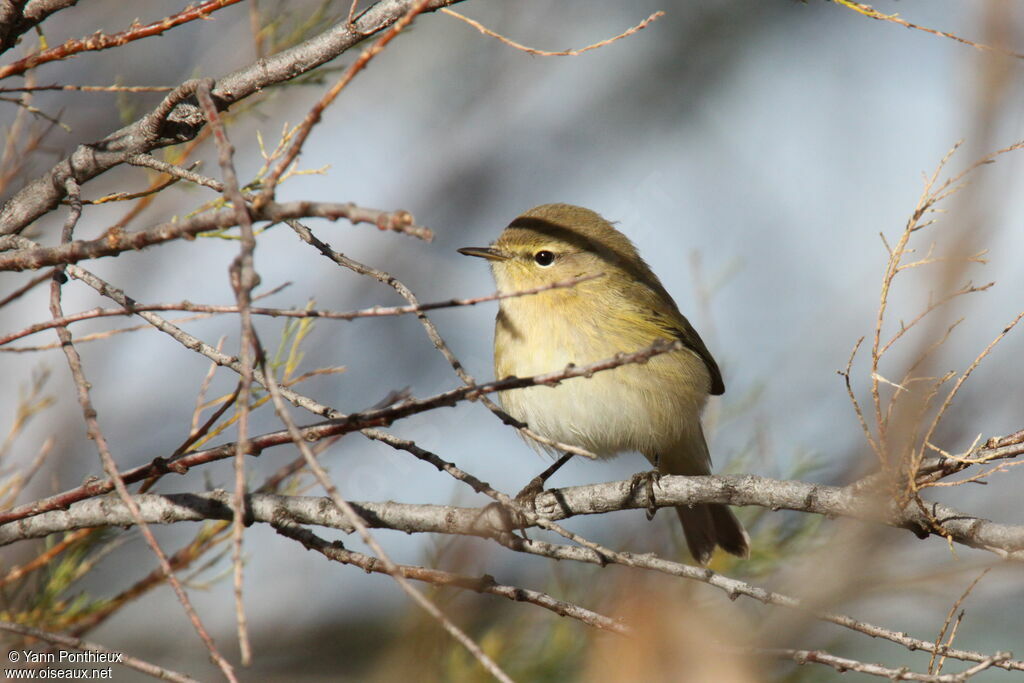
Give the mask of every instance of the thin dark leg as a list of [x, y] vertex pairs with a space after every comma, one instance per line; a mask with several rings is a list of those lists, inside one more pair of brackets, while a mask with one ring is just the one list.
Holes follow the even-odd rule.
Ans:
[[554, 463], [532, 480], [517, 494], [516, 499], [522, 501], [530, 501], [542, 492], [546, 481], [552, 476], [574, 456], [570, 453], [566, 453], [559, 458]]

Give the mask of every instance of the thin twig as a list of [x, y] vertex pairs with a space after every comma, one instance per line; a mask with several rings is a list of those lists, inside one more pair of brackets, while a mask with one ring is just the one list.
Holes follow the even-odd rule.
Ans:
[[[341, 320], [397, 316], [453, 307], [466, 307], [488, 302], [533, 295], [556, 289], [569, 288], [600, 276], [590, 275], [557, 282], [539, 287], [510, 292], [496, 292], [490, 295], [403, 306], [376, 306], [356, 311], [340, 312], [321, 309], [289, 309], [258, 307], [250, 307], [251, 314], [274, 317], [297, 318], [315, 318]], [[63, 317], [59, 320], [49, 320], [31, 325], [19, 331], [0, 336], [0, 346], [36, 333], [59, 326], [92, 319], [123, 316], [142, 311], [182, 311], [213, 314], [231, 314], [240, 312], [238, 306], [197, 304], [187, 301], [162, 304], [135, 304], [130, 308], [108, 309], [96, 308]]]
[[578, 56], [588, 51], [600, 48], [637, 33], [665, 15], [664, 11], [656, 11], [639, 24], [615, 36], [581, 48], [561, 51], [549, 51], [532, 48], [514, 41], [491, 30], [479, 22], [448, 8], [442, 8], [440, 11], [469, 25], [485, 35], [496, 39], [509, 46], [532, 55], [547, 57], [558, 56]]
[[133, 165], [147, 167], [183, 180], [187, 180], [193, 183], [210, 188], [218, 192], [224, 192], [224, 187], [222, 183], [214, 179], [196, 173], [190, 168], [183, 168], [159, 159], [149, 154], [136, 154], [126, 158], [126, 163]]
[[243, 595], [243, 542], [246, 518], [245, 501], [247, 492], [245, 461], [248, 449], [249, 404], [253, 379], [254, 349], [259, 343], [253, 328], [251, 310], [252, 292], [258, 281], [253, 264], [253, 254], [256, 244], [249, 208], [240, 190], [233, 160], [235, 150], [229, 139], [211, 95], [212, 79], [204, 79], [197, 88], [196, 95], [215, 137], [223, 178], [223, 193], [236, 212], [236, 220], [241, 232], [240, 252], [229, 269], [231, 285], [235, 293], [241, 327], [239, 347], [239, 361], [241, 368], [238, 396], [238, 433], [234, 461], [234, 487], [233, 508], [235, 513], [232, 527], [233, 551], [233, 582], [239, 645], [242, 665], [251, 665], [252, 655]]
[[264, 364], [264, 375], [278, 415], [288, 431], [290, 439], [302, 454], [307, 466], [327, 493], [337, 509], [341, 510], [356, 530], [362, 540], [375, 554], [383, 566], [384, 571], [391, 575], [404, 592], [433, 618], [451, 635], [493, 676], [504, 683], [512, 683], [511, 679], [502, 670], [475, 642], [452, 622], [425, 596], [410, 584], [399, 566], [395, 564], [369, 531], [364, 521], [343, 497], [315, 457], [302, 434], [290, 416], [280, 389], [273, 375]]
[[[405, 578], [427, 582], [437, 586], [450, 586], [503, 597], [513, 601], [530, 603], [547, 609], [558, 615], [576, 619], [588, 625], [622, 635], [630, 634], [631, 629], [619, 621], [574, 604], [560, 600], [542, 592], [509, 585], [499, 584], [490, 574], [479, 577], [466, 576], [445, 571], [412, 565], [396, 565]], [[274, 528], [279, 533], [299, 542], [308, 549], [316, 550], [331, 560], [356, 566], [368, 572], [387, 573], [387, 569], [374, 557], [346, 549], [338, 542], [330, 543], [308, 530], [294, 525], [279, 525]]]
[[50, 270], [38, 274], [32, 278], [24, 285], [15, 290], [5, 297], [0, 300], [0, 308], [16, 300], [30, 291], [39, 285], [52, 279], [54, 271]]
[[[77, 398], [82, 409], [89, 437], [95, 443], [105, 472], [112, 482], [115, 489], [136, 520], [147, 543], [151, 548], [189, 619], [213, 659], [230, 682], [235, 683], [236, 679], [232, 667], [219, 653], [180, 583], [174, 575], [165, 555], [148, 525], [141, 517], [138, 508], [119, 475], [116, 463], [97, 420], [97, 413], [92, 404], [89, 392], [89, 384], [82, 369], [81, 358], [66, 327], [58, 327], [57, 332], [66, 355], [76, 389]], [[75, 179], [68, 179], [66, 191], [71, 201], [71, 209], [62, 231], [61, 243], [68, 243], [82, 210], [81, 202], [75, 200], [79, 195], [79, 188]], [[54, 317], [61, 317], [61, 285], [65, 278], [63, 268], [57, 268], [51, 286], [50, 308]]]
[[415, 17], [426, 9], [431, 0], [417, 0], [399, 19], [349, 66], [340, 78], [307, 113], [294, 136], [291, 145], [278, 163], [263, 181], [263, 190], [255, 205], [260, 206], [273, 198], [278, 182], [297, 158], [314, 126], [319, 122], [324, 111], [361, 70], [413, 21]]
[[180, 12], [157, 21], [143, 25], [134, 22], [130, 28], [114, 34], [106, 34], [98, 33], [78, 39], [70, 39], [60, 45], [28, 56], [0, 68], [0, 79], [19, 74], [45, 63], [65, 59], [75, 54], [87, 51], [97, 51], [121, 46], [130, 42], [144, 38], [159, 35], [179, 25], [199, 19], [204, 19], [213, 12], [236, 3], [241, 0], [208, 0], [199, 5], [191, 6]]
[[[189, 437], [190, 439], [200, 432], [199, 427], [199, 419], [205, 400], [206, 395], [216, 371], [217, 367], [216, 363], [210, 363], [208, 370], [202, 381], [198, 390], [189, 431]], [[215, 347], [218, 352], [222, 350], [226, 337], [222, 336]]]
[[885, 14], [868, 5], [848, 0], [833, 0], [838, 4], [844, 6], [870, 18], [890, 22], [908, 28], [925, 32], [934, 35], [947, 38], [983, 51], [999, 53], [1019, 59], [1024, 59], [1024, 54], [1015, 52], [1004, 48], [979, 43], [963, 38], [951, 33], [914, 24], [901, 18], [896, 14]]
[[726, 652], [733, 656], [749, 654], [780, 659], [790, 659], [801, 665], [808, 663], [817, 663], [832, 667], [839, 673], [854, 672], [886, 678], [893, 681], [915, 681], [925, 683], [963, 683], [982, 671], [1008, 658], [1009, 653], [999, 653], [958, 674], [924, 674], [912, 671], [906, 666], [897, 668], [838, 656], [821, 650], [802, 650], [782, 648], [761, 648], [745, 651], [735, 648], [726, 648]]
[[[200, 233], [226, 229], [237, 225], [237, 216], [234, 208], [225, 208], [200, 214], [184, 220], [167, 222], [145, 230], [130, 232], [112, 229], [96, 240], [76, 241], [53, 247], [36, 247], [9, 252], [15, 235], [0, 236], [0, 271], [36, 270], [49, 265], [70, 264], [82, 260], [114, 255], [181, 238], [187, 239]], [[387, 229], [428, 240], [433, 236], [430, 230], [414, 224], [407, 212], [386, 212], [344, 204], [300, 201], [279, 204], [271, 203], [251, 211], [253, 220], [275, 222], [294, 218], [315, 217], [333, 220], [344, 218], [354, 223], [371, 223], [382, 229]]]
[[[933, 652], [929, 662], [928, 669], [928, 673], [941, 673], [945, 659], [945, 656], [940, 657], [936, 667], [936, 658], [939, 648], [956, 613], [962, 604], [981, 580], [990, 572], [991, 568], [986, 568], [972, 581], [953, 604], [948, 612], [941, 629], [935, 640], [936, 652]], [[955, 626], [946, 645], [951, 646], [955, 636], [956, 628]], [[956, 624], [959, 625], [963, 612], [956, 620]]]
[[[112, 202], [131, 201], [152, 196], [177, 183], [181, 179], [174, 177], [153, 184], [147, 189], [135, 192], [117, 192], [108, 194], [93, 200], [82, 200], [83, 204], [94, 205], [106, 204]], [[66, 203], [66, 200], [61, 202]]]
[[925, 444], [930, 443], [933, 435], [938, 426], [960, 389], [980, 363], [989, 355], [992, 350], [1024, 317], [1024, 310], [1001, 331], [975, 359], [967, 369], [963, 372], [945, 398], [934, 417], [925, 434], [921, 446], [916, 452], [909, 465], [910, 482], [912, 486], [916, 486], [916, 474], [917, 468], [924, 457]]
[[156, 92], [169, 92], [175, 88], [168, 86], [124, 86], [120, 85], [98, 86], [63, 84], [53, 84], [44, 86], [6, 87], [0, 88], [0, 93], [9, 92], [67, 91], [92, 92], [127, 93]]

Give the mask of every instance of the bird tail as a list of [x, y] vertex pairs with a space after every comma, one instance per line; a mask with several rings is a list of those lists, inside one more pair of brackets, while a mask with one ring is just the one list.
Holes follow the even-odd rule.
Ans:
[[745, 558], [749, 556], [749, 536], [728, 506], [721, 504], [696, 504], [691, 507], [679, 506], [676, 511], [682, 524], [684, 535], [691, 554], [701, 565], [706, 565], [710, 560], [715, 547], [719, 546], [731, 554]]
[[[729, 507], [723, 504], [695, 504], [691, 506], [680, 506], [676, 508], [690, 553], [702, 565], [708, 564], [716, 545], [734, 555], [745, 558], [750, 554], [750, 537]], [[683, 443], [658, 458], [658, 470], [663, 474], [696, 476], [710, 474], [710, 459], [702, 431], [698, 429], [690, 443]]]

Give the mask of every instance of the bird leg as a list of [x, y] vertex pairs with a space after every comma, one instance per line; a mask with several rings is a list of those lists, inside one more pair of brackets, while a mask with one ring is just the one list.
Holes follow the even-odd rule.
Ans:
[[634, 496], [641, 486], [643, 486], [647, 495], [647, 503], [646, 516], [649, 521], [653, 519], [658, 509], [655, 503], [654, 486], [659, 482], [661, 475], [659, 468], [660, 457], [656, 453], [653, 457], [654, 469], [649, 471], [636, 473], [631, 477], [630, 486], [630, 492]]
[[527, 484], [515, 497], [516, 501], [534, 508], [534, 501], [538, 495], [543, 492], [546, 481], [552, 476], [574, 456], [570, 453], [565, 453], [550, 466]]

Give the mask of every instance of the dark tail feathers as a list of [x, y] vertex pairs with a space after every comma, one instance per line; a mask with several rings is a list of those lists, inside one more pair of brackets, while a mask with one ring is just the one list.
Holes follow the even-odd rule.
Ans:
[[721, 504], [699, 504], [691, 506], [680, 506], [675, 509], [682, 524], [685, 538], [691, 554], [701, 565], [707, 565], [716, 546], [720, 546], [726, 551], [734, 555], [745, 558], [749, 556], [749, 536], [728, 506]]

